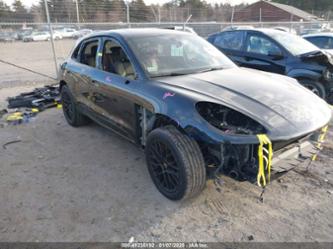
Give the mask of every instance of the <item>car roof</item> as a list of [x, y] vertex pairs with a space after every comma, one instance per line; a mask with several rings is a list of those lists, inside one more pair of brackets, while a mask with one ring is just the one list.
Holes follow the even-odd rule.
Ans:
[[247, 27], [235, 30], [227, 30], [216, 33], [215, 34], [211, 34], [210, 36], [215, 35], [222, 33], [231, 32], [243, 31], [260, 32], [265, 34], [269, 36], [273, 34], [273, 33], [280, 34], [287, 34], [285, 33], [287, 32], [272, 28], [245, 28]]
[[323, 37], [321, 36], [333, 37], [333, 33], [326, 33], [322, 32], [324, 33], [319, 33], [311, 34], [303, 35], [302, 37], [306, 38], [309, 37], [320, 37], [318, 36]]
[[86, 38], [104, 35], [116, 35], [121, 36], [125, 38], [132, 37], [152, 36], [157, 35], [155, 36], [166, 34], [174, 34], [176, 33], [184, 35], [190, 35], [190, 33], [188, 33], [181, 31], [172, 30], [168, 29], [152, 28], [131, 28], [127, 29], [119, 29], [103, 31], [94, 32], [94, 33], [84, 37]]

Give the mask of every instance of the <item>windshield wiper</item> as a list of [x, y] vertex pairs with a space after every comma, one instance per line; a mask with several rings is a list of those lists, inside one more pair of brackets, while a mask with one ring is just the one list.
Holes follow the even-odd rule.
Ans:
[[208, 68], [201, 70], [195, 71], [179, 72], [174, 72], [162, 74], [154, 75], [150, 77], [152, 78], [161, 77], [174, 76], [178, 76], [192, 74], [202, 73], [211, 71], [220, 70], [224, 68], [220, 66], [221, 67], [214, 67]]
[[224, 68], [221, 66], [218, 67], [213, 67], [205, 69], [195, 72], [196, 73], [202, 73], [206, 72], [220, 70]]
[[180, 72], [171, 72], [173, 73], [168, 73], [155, 75], [151, 76], [151, 78], [164, 77], [173, 76], [177, 76], [186, 75], [190, 73]]

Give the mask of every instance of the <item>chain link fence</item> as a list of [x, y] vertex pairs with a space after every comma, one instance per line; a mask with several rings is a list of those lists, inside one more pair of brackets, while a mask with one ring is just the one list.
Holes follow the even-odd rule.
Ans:
[[[185, 26], [190, 27], [200, 36], [206, 37], [210, 34], [236, 26], [270, 28], [279, 27], [296, 34], [329, 31], [333, 31], [333, 16], [330, 11], [322, 12], [311, 12], [311, 15], [317, 15], [317, 18], [310, 21], [298, 20], [292, 15], [286, 16], [279, 21], [268, 21], [282, 18], [275, 13], [261, 10], [255, 15], [251, 13], [251, 21], [243, 22], [241, 17], [250, 15], [249, 11], [245, 11], [240, 7], [233, 7], [229, 5], [208, 5], [204, 8], [177, 7], [165, 5], [161, 6], [157, 5], [146, 6], [140, 1], [125, 2], [120, 0], [106, 1], [77, 1], [54, 1], [54, 4], [48, 2], [52, 30], [63, 35], [55, 36], [55, 57], [52, 53], [50, 38], [45, 38], [45, 41], [31, 42], [23, 37], [28, 36], [33, 32], [49, 32], [49, 25], [46, 18], [45, 6], [41, 4], [32, 7], [28, 12], [0, 13], [0, 56], [1, 70], [0, 74], [1, 80], [0, 88], [5, 85], [12, 85], [18, 82], [50, 82], [56, 75], [54, 64], [54, 59], [59, 64], [67, 57], [77, 38], [81, 35], [79, 31], [88, 30], [95, 31], [125, 28], [146, 28], [150, 27], [165, 28], [179, 26], [180, 28]], [[63, 34], [65, 30], [73, 32], [69, 35]], [[72, 34], [78, 32], [76, 37]]]

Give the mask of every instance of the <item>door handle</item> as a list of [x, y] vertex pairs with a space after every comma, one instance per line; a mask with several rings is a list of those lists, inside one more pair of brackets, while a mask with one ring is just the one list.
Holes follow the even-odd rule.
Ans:
[[105, 101], [105, 98], [102, 94], [96, 93], [94, 94], [93, 95], [93, 102], [97, 103], [101, 103]]
[[96, 87], [99, 87], [98, 81], [91, 79], [91, 83]]

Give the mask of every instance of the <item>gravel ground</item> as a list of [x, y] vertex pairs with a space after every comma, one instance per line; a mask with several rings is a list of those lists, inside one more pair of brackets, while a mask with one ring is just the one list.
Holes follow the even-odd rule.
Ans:
[[[297, 241], [333, 241], [333, 235], [333, 132], [330, 132], [325, 148], [309, 172], [305, 172], [305, 165], [300, 166], [270, 184], [264, 196], [264, 204], [258, 198], [262, 189], [245, 181], [241, 183], [225, 177], [220, 193], [212, 182], [208, 182], [207, 187], [201, 195], [194, 199], [183, 202], [172, 202], [163, 197], [155, 188], [149, 176], [142, 151], [118, 136], [94, 124], [80, 128], [72, 128], [65, 122], [61, 110], [51, 109], [40, 114], [28, 124], [0, 127], [0, 241], [126, 241], [133, 236], [136, 241]], [[0, 106], [4, 106], [4, 99], [33, 86], [0, 89]], [[5, 150], [1, 145], [14, 140], [21, 141], [8, 145]]]
[[[38, 42], [26, 42], [18, 41], [11, 43], [0, 43], [0, 59], [14, 64], [23, 67], [45, 74], [51, 77], [55, 77], [56, 76], [53, 56], [51, 48], [51, 43], [46, 41]], [[53, 80], [6, 64], [0, 62], [0, 88], [16, 86], [37, 83], [49, 83], [54, 82]], [[65, 40], [55, 41], [55, 48], [58, 65], [67, 57], [71, 49], [75, 45], [75, 40], [69, 39]]]

